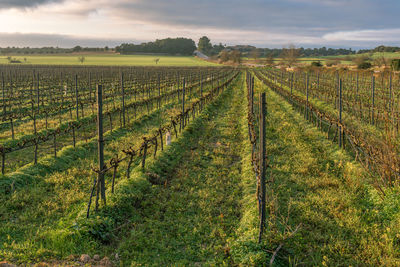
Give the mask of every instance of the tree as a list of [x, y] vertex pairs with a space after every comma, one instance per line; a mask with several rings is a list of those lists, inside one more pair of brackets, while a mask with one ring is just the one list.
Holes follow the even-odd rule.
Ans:
[[230, 56], [228, 51], [226, 50], [224, 50], [220, 52], [219, 57], [219, 58], [221, 62], [222, 63], [226, 62], [230, 60]]
[[266, 65], [270, 66], [274, 65], [274, 58], [272, 53], [269, 53], [269, 55], [267, 55], [265, 63], [266, 63]]
[[76, 46], [71, 50], [74, 52], [78, 52], [82, 51], [82, 47], [80, 46]]
[[78, 61], [83, 64], [85, 60], [85, 57], [84, 56], [80, 56], [79, 58], [78, 56]]
[[292, 43], [288, 48], [284, 48], [283, 47], [281, 56], [284, 62], [290, 67], [291, 67], [298, 62], [298, 58], [300, 55], [299, 49], [297, 49]]
[[198, 44], [198, 50], [205, 54], [209, 53], [212, 49], [213, 48], [209, 38], [205, 36], [204, 36], [200, 38]]
[[241, 52], [238, 50], [234, 50], [230, 52], [230, 57], [233, 62], [234, 63], [241, 64]]
[[358, 56], [353, 58], [353, 62], [358, 66], [361, 65], [366, 62], [370, 60], [370, 58], [369, 57], [364, 55], [365, 56]]
[[389, 63], [387, 59], [384, 54], [384, 52], [382, 52], [380, 56], [376, 57], [373, 61], [374, 65], [379, 66], [377, 67], [384, 66], [385, 68], [387, 67]]
[[250, 52], [250, 57], [254, 59], [256, 62], [257, 60], [261, 55], [261, 51], [260, 53], [259, 49], [256, 48], [254, 49]]

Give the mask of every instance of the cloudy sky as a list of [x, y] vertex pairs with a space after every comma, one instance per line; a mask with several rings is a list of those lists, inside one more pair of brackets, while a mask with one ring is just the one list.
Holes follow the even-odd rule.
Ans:
[[138, 43], [168, 37], [189, 37], [195, 40], [204, 35], [209, 36], [213, 43], [234, 44], [251, 44], [260, 47], [281, 47], [290, 44], [308, 47], [344, 47], [361, 48], [374, 47], [381, 44], [400, 46], [400, 22], [398, 18], [400, 9], [400, 0], [222, 0], [0, 0], [0, 47], [9, 46], [48, 46], [71, 47], [76, 45], [91, 46], [114, 46], [124, 42]]

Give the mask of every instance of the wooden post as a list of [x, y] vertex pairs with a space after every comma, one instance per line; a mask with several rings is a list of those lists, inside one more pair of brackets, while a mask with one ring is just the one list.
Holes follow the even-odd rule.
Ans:
[[183, 129], [185, 125], [185, 120], [184, 116], [185, 112], [185, 78], [183, 78], [183, 82], [182, 97], [182, 121], [181, 119], [182, 129]]
[[250, 82], [250, 113], [253, 114], [254, 114], [254, 105], [253, 107], [254, 103], [254, 77], [250, 77], [249, 84]]
[[57, 157], [57, 153], [56, 140], [56, 132], [55, 132], [53, 138], [53, 140], [54, 154], [55, 159]]
[[1, 172], [4, 176], [5, 172], [5, 158], [6, 154], [4, 150], [2, 152], [2, 161]]
[[78, 86], [78, 76], [76, 73], [75, 78], [75, 89], [76, 105], [76, 118], [78, 121], [79, 117], [79, 101]]
[[305, 117], [308, 121], [309, 117], [309, 111], [308, 113], [309, 109], [309, 73], [307, 73], [306, 76], [306, 100], [305, 113]]
[[157, 78], [158, 86], [158, 109], [162, 108], [161, 107], [161, 86], [160, 79], [160, 75], [159, 73]]
[[265, 148], [266, 150], [265, 137], [266, 139], [265, 132], [265, 109], [266, 103], [265, 92], [260, 93], [260, 125], [259, 127], [260, 135], [260, 187], [261, 185], [260, 191], [261, 197], [260, 202], [261, 200], [260, 219], [260, 225], [258, 242], [260, 243], [263, 235], [265, 223], [266, 203], [266, 184], [265, 179], [266, 165], [265, 161], [266, 153]]
[[125, 98], [124, 81], [124, 76], [122, 71], [121, 73], [121, 86], [122, 102], [122, 116], [123, 126], [124, 128], [126, 124], [125, 117]]
[[293, 94], [293, 88], [294, 78], [293, 80], [294, 76], [294, 73], [291, 73], [291, 80], [290, 87], [291, 97]]
[[374, 114], [375, 98], [375, 76], [372, 75], [372, 84], [371, 88], [372, 92], [371, 91], [372, 97], [372, 105], [371, 118], [371, 122], [373, 126], [374, 124]]
[[341, 127], [342, 121], [342, 81], [340, 78], [339, 83], [339, 122], [340, 124], [338, 128], [339, 132], [339, 147], [342, 147], [342, 125]]
[[337, 85], [335, 105], [336, 109], [338, 109], [339, 103], [338, 96], [339, 98], [339, 86], [340, 80], [339, 73], [337, 70], [336, 74], [337, 78]]
[[39, 84], [40, 86], [39, 81], [39, 72], [37, 75], [37, 84], [36, 82], [37, 88], [37, 108], [39, 114], [40, 102], [40, 95]]
[[359, 74], [357, 71], [356, 78], [356, 92], [358, 95], [359, 87]]
[[[200, 81], [200, 97], [202, 100], [203, 95], [203, 74], [201, 74]], [[202, 111], [202, 101], [200, 103], [200, 108]]]
[[2, 71], [2, 94], [3, 110], [3, 119], [6, 113], [6, 108], [5, 93], [5, 85], [4, 74]]
[[97, 114], [97, 119], [98, 141], [98, 171], [99, 169], [98, 176], [98, 183], [100, 183], [100, 186], [101, 198], [103, 201], [104, 205], [106, 205], [105, 187], [104, 172], [103, 174], [104, 164], [104, 150], [103, 129], [103, 117], [102, 104], [103, 106], [102, 99], [102, 87], [101, 85], [97, 85], [97, 107], [98, 105]]
[[389, 112], [391, 115], [392, 117], [393, 115], [391, 111], [392, 93], [392, 73], [390, 73], [389, 82]]

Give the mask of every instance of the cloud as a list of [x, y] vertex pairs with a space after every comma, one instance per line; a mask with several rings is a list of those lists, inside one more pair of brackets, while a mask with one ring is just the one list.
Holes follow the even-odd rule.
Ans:
[[14, 46], [17, 47], [39, 47], [50, 46], [57, 47], [70, 48], [78, 45], [86, 47], [102, 47], [106, 46], [113, 47], [125, 42], [132, 42], [132, 39], [121, 39], [99, 38], [86, 38], [81, 36], [77, 36], [57, 34], [51, 34], [31, 33], [27, 34], [21, 33], [0, 33], [0, 47]]
[[[92, 40], [104, 40], [110, 36], [114, 39], [137, 39], [149, 41], [157, 38], [174, 37], [187, 37], [195, 39], [203, 35], [211, 37], [213, 42], [255, 44], [261, 46], [281, 46], [290, 43], [307, 46], [342, 46], [368, 47], [379, 41], [391, 43], [400, 41], [390, 29], [400, 29], [400, 22], [397, 18], [400, 7], [400, 1], [396, 0], [249, 0], [114, 0], [4, 0], [0, 0], [0, 32], [30, 32], [49, 33], [58, 32], [62, 35], [71, 36], [91, 36]], [[62, 39], [69, 45], [66, 39]]]
[[346, 41], [369, 42], [400, 42], [400, 28], [396, 29], [371, 30], [347, 31], [343, 31], [330, 33], [323, 35], [323, 39], [327, 41]]
[[61, 2], [64, 0], [0, 0], [0, 9], [19, 8], [26, 8], [35, 7], [44, 4]]

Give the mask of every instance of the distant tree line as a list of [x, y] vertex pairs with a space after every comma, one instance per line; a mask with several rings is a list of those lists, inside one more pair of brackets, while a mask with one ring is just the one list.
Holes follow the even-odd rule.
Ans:
[[[338, 48], [340, 49], [321, 47], [323, 48], [305, 48], [301, 47], [297, 49], [300, 56], [309, 57], [330, 56], [349, 55], [356, 54], [356, 51], [351, 49]], [[226, 48], [232, 49], [236, 49], [240, 51], [244, 56], [252, 58], [256, 53], [260, 57], [280, 57], [284, 53], [286, 48], [255, 48], [257, 47], [247, 45], [245, 46], [231, 46]]]
[[115, 48], [115, 51], [122, 54], [145, 53], [158, 53], [174, 55], [192, 55], [196, 48], [195, 42], [191, 39], [183, 38], [168, 38], [166, 39], [157, 40], [154, 42], [149, 42], [136, 45], [132, 43], [125, 43], [120, 45]]
[[[352, 55], [365, 53], [386, 52], [400, 52], [400, 47], [391, 47], [382, 45], [377, 47], [373, 49], [363, 49], [356, 51], [351, 49], [339, 48], [328, 48], [324, 47], [318, 48], [304, 48], [302, 47], [298, 48], [298, 52], [301, 57], [312, 57], [329, 56], [333, 56]], [[281, 57], [285, 49], [286, 48], [257, 48], [253, 46], [247, 45], [243, 45], [239, 46], [229, 46], [225, 48], [239, 50], [243, 56], [252, 58], [256, 54], [260, 57], [274, 57], [272, 58]]]
[[97, 52], [108, 51], [110, 50], [107, 46], [103, 48], [97, 47], [86, 47], [76, 46], [72, 48], [47, 47], [36, 48], [26, 47], [21, 47], [23, 48], [16, 47], [12, 47], [0, 48], [0, 54], [6, 55], [9, 54], [60, 54], [64, 53], [83, 52]]
[[357, 54], [358, 53], [367, 53], [384, 52], [398, 52], [400, 51], [400, 47], [385, 46], [381, 45], [373, 49], [364, 49], [358, 50]]

